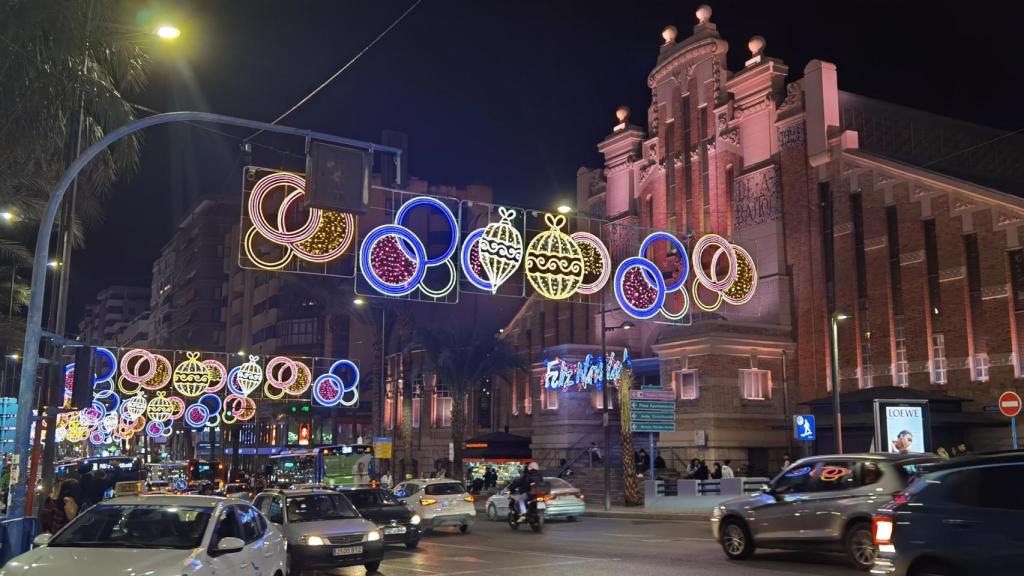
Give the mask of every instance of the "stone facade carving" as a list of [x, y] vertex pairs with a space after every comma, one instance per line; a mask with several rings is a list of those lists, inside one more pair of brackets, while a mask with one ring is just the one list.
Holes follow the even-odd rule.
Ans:
[[892, 182], [894, 178], [884, 173], [880, 173], [876, 175], [875, 183], [880, 186]]
[[996, 222], [997, 226], [1006, 226], [1019, 223], [1023, 220], [1020, 216], [1006, 213], [1000, 212], [996, 218]]
[[888, 242], [886, 236], [880, 236], [875, 238], [865, 239], [864, 244], [864, 249], [868, 250], [881, 248], [887, 246]]
[[787, 95], [779, 107], [779, 111], [785, 111], [801, 103], [803, 94], [801, 88], [798, 83], [794, 82], [787, 85]]
[[962, 267], [956, 267], [944, 269], [939, 271], [939, 282], [966, 278], [966, 267], [960, 266]]
[[681, 62], [692, 61], [688, 67], [688, 79], [692, 74], [692, 68], [696, 65], [692, 62], [698, 62], [704, 56], [708, 54], [713, 54], [718, 52], [718, 40], [713, 39], [709, 39], [692, 45], [672, 56], [663, 62], [649, 75], [648, 82], [648, 87], [653, 88], [668, 75], [677, 75]]
[[779, 148], [783, 150], [803, 147], [805, 142], [805, 130], [803, 122], [797, 122], [783, 128], [778, 131]]
[[974, 207], [975, 204], [964, 199], [960, 198], [955, 198], [952, 207], [954, 211], [960, 211], [969, 209]]
[[700, 156], [699, 146], [693, 149], [689, 152], [690, 158], [691, 163], [695, 163], [699, 160]]
[[717, 103], [721, 97], [721, 58], [714, 58], [712, 65], [713, 93], [713, 101]]
[[770, 109], [773, 105], [773, 97], [771, 94], [767, 94], [764, 98], [749, 105], [743, 108], [737, 107], [734, 111], [734, 118], [739, 119], [747, 115], [756, 113]]
[[1003, 284], [994, 286], [982, 287], [981, 296], [982, 300], [1008, 297], [1010, 292], [1009, 291], [1009, 284]]
[[922, 250], [900, 254], [900, 265], [907, 265], [915, 263], [923, 262], [925, 258], [925, 251]]
[[722, 132], [720, 136], [720, 140], [721, 140], [734, 145], [739, 145], [739, 130], [735, 128], [734, 129]]
[[739, 229], [776, 221], [781, 218], [781, 181], [778, 166], [773, 165], [735, 178], [734, 196], [732, 200], [735, 228]]
[[647, 150], [647, 160], [653, 163], [658, 161], [658, 148], [657, 141], [649, 142]]
[[833, 236], [836, 237], [843, 235], [848, 234], [852, 232], [852, 222], [845, 222], [843, 223], [834, 225], [833, 230]]
[[718, 132], [721, 133], [725, 132], [728, 128], [728, 120], [726, 114], [723, 113], [718, 115], [717, 120], [717, 124]]

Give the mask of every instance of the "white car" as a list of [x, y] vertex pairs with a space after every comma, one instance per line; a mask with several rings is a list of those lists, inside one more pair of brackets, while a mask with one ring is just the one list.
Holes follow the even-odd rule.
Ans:
[[403, 482], [395, 487], [394, 492], [395, 496], [421, 518], [421, 530], [427, 530], [445, 526], [457, 527], [463, 534], [468, 533], [476, 518], [475, 498], [467, 492], [462, 483], [448, 479], [416, 479]]
[[261, 513], [246, 502], [207, 496], [144, 495], [113, 498], [87, 509], [54, 535], [47, 533], [37, 536], [34, 543], [37, 547], [10, 560], [0, 571], [0, 575], [107, 576], [118, 573], [144, 574], [148, 576], [207, 576], [245, 573], [260, 576], [284, 576], [286, 572], [285, 541], [279, 529], [268, 523]]
[[[544, 480], [549, 484], [551, 491], [544, 499], [545, 505], [544, 520], [559, 518], [574, 521], [585, 514], [585, 498], [582, 492], [561, 478], [555, 477], [545, 477]], [[509, 501], [508, 488], [507, 486], [488, 498], [485, 508], [489, 519], [493, 521], [506, 521], [509, 511]]]

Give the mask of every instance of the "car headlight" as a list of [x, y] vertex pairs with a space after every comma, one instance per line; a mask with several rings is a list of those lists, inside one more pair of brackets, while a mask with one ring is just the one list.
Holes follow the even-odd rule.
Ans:
[[712, 519], [720, 519], [724, 514], [724, 508], [717, 506], [713, 509], [712, 515]]
[[381, 538], [381, 533], [376, 530], [368, 532], [366, 537], [366, 541], [370, 542], [379, 541]]
[[318, 546], [325, 545], [326, 543], [325, 539], [318, 536], [308, 536], [306, 539], [306, 544], [312, 546]]
[[421, 517], [417, 514], [414, 514], [410, 519], [410, 523], [414, 525], [419, 525], [421, 521]]

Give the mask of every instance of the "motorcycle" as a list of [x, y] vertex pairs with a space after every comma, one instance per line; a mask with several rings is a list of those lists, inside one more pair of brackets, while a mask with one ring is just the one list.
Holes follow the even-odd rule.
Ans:
[[548, 498], [547, 494], [533, 494], [527, 504], [525, 515], [520, 515], [518, 511], [518, 504], [515, 498], [510, 496], [508, 522], [510, 526], [513, 530], [518, 530], [520, 523], [524, 522], [528, 523], [533, 531], [538, 533], [543, 530], [544, 520], [544, 515]]

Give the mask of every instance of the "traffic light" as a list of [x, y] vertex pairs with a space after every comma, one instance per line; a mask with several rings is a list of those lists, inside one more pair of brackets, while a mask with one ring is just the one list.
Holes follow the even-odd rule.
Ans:
[[93, 397], [93, 379], [95, 375], [94, 360], [95, 356], [93, 347], [81, 346], [75, 350], [75, 363], [71, 402], [71, 407], [77, 409], [83, 409], [91, 406]]

